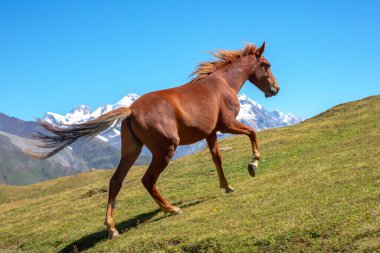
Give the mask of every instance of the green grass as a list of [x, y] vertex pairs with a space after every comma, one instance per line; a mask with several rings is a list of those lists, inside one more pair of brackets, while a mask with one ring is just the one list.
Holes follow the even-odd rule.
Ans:
[[107, 234], [103, 229], [108, 183], [113, 171], [101, 171], [89, 172], [22, 187], [0, 186], [0, 249], [4, 251], [57, 252], [76, 252], [80, 251], [95, 252], [380, 252], [380, 95], [337, 106], [299, 125], [285, 128], [263, 131], [258, 134], [262, 157], [258, 175], [252, 179], [246, 169], [251, 157], [250, 145], [247, 137], [241, 136], [221, 140], [224, 170], [229, 182], [237, 192], [227, 196], [218, 186], [217, 176], [209, 152], [205, 150], [173, 162], [161, 175], [158, 186], [162, 194], [170, 201], [180, 206], [185, 214], [178, 216], [165, 216], [146, 192], [140, 182], [146, 166], [133, 167], [125, 182], [117, 200], [115, 217], [121, 237], [114, 240], [106, 240]]

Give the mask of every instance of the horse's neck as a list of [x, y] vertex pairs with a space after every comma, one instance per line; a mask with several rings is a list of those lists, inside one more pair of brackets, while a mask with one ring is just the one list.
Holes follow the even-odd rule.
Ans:
[[248, 66], [245, 62], [239, 61], [225, 66], [224, 68], [220, 70], [220, 75], [233, 90], [237, 93], [239, 93], [239, 92], [246, 81], [248, 80], [250, 71]]

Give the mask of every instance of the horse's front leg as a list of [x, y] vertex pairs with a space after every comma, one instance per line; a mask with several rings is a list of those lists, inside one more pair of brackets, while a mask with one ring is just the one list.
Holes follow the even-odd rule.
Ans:
[[251, 176], [254, 177], [256, 173], [256, 171], [258, 167], [258, 162], [260, 158], [260, 155], [257, 140], [255, 131], [251, 127], [247, 126], [236, 120], [234, 120], [230, 125], [226, 126], [225, 127], [221, 132], [223, 133], [238, 134], [243, 134], [247, 135], [250, 139], [252, 148], [253, 155], [252, 162], [248, 164], [248, 170]]
[[222, 167], [222, 160], [220, 151], [218, 146], [217, 137], [216, 133], [213, 133], [206, 138], [208, 146], [212, 156], [213, 161], [216, 167], [218, 175], [220, 186], [220, 187], [225, 189], [225, 193], [230, 193], [234, 192], [234, 191], [233, 187], [229, 186], [224, 174]]

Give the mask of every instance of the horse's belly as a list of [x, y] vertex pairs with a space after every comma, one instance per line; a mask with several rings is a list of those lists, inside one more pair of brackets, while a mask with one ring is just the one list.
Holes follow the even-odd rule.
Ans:
[[197, 142], [206, 138], [212, 131], [211, 129], [200, 129], [199, 127], [185, 126], [179, 126], [179, 130], [178, 133], [180, 138], [180, 142], [179, 145], [188, 145]]

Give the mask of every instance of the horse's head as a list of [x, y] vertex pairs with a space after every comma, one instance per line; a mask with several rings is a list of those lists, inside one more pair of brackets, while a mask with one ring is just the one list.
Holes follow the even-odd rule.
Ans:
[[277, 94], [280, 88], [274, 76], [271, 71], [269, 61], [262, 56], [265, 49], [265, 41], [262, 46], [256, 50], [256, 52], [252, 56], [256, 59], [253, 63], [254, 65], [252, 69], [251, 75], [249, 77], [249, 81], [259, 88], [265, 95], [265, 97], [269, 97], [273, 96]]

